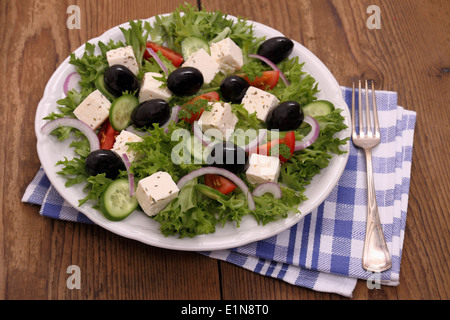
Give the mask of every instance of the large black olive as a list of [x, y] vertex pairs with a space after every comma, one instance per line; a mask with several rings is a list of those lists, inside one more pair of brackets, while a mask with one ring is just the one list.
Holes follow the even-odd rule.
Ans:
[[288, 101], [282, 103], [275, 108], [268, 114], [266, 122], [268, 130], [277, 129], [283, 131], [288, 131], [297, 129], [302, 123], [304, 119], [304, 115], [303, 111], [298, 103], [294, 101]]
[[257, 53], [260, 55], [265, 57], [271, 61], [276, 64], [280, 62], [286, 58], [292, 53], [294, 45], [293, 41], [288, 38], [284, 37], [275, 37], [267, 40], [262, 43], [258, 49]]
[[159, 124], [160, 127], [164, 124], [169, 120], [171, 114], [171, 110], [169, 104], [165, 100], [161, 99], [154, 99], [143, 102], [136, 107], [133, 111], [131, 115], [131, 119], [134, 125], [139, 128], [146, 128], [153, 129], [153, 124], [155, 123]]
[[240, 104], [250, 84], [243, 78], [238, 76], [228, 76], [221, 82], [220, 89], [223, 97], [225, 101], [229, 101], [233, 103]]
[[135, 75], [126, 67], [122, 65], [114, 65], [105, 69], [104, 78], [105, 86], [108, 91], [117, 97], [122, 95], [122, 92], [126, 91], [133, 92], [137, 91], [140, 87], [139, 81]]
[[90, 153], [86, 158], [85, 163], [85, 168], [86, 172], [90, 175], [95, 175], [105, 173], [106, 177], [112, 179], [116, 178], [119, 173], [119, 169], [125, 171], [126, 168], [120, 156], [116, 152], [109, 150], [100, 149]]
[[231, 142], [224, 142], [222, 143], [218, 143], [214, 145], [212, 151], [208, 156], [206, 161], [208, 165], [229, 170], [230, 171], [237, 174], [245, 171], [248, 165], [248, 157], [245, 152], [244, 149], [238, 146]]
[[203, 76], [201, 72], [197, 69], [192, 67], [183, 67], [173, 71], [167, 78], [167, 86], [170, 91], [176, 95], [181, 96], [187, 96], [192, 95], [199, 91], [202, 86], [204, 82]]

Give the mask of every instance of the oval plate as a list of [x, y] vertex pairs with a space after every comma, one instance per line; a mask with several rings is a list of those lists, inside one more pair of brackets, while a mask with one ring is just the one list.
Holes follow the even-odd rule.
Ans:
[[[174, 236], [165, 237], [159, 230], [159, 223], [149, 218], [142, 211], [135, 211], [126, 220], [119, 222], [108, 221], [98, 210], [92, 208], [93, 204], [89, 202], [78, 208], [78, 200], [85, 197], [83, 190], [85, 184], [79, 184], [68, 188], [64, 187], [66, 180], [56, 173], [61, 169], [54, 164], [65, 157], [69, 159], [75, 156], [73, 149], [69, 147], [70, 139], [61, 142], [54, 136], [43, 135], [39, 130], [46, 122], [43, 118], [52, 112], [57, 111], [57, 100], [64, 98], [63, 87], [64, 81], [68, 75], [76, 71], [74, 66], [69, 64], [69, 56], [58, 68], [50, 79], [45, 89], [43, 97], [38, 106], [35, 121], [35, 130], [37, 138], [37, 149], [41, 164], [51, 183], [66, 201], [85, 215], [96, 224], [118, 235], [158, 247], [177, 250], [192, 251], [204, 251], [229, 249], [267, 238], [277, 234], [289, 228], [297, 223], [306, 215], [310, 213], [322, 203], [333, 189], [342, 175], [348, 159], [348, 152], [340, 156], [334, 155], [330, 162], [328, 167], [315, 177], [304, 193], [309, 198], [298, 207], [302, 214], [291, 214], [285, 219], [270, 223], [264, 226], [258, 225], [253, 217], [245, 216], [239, 228], [230, 223], [216, 229], [216, 233], [212, 234], [180, 239]], [[350, 128], [350, 114], [349, 109], [342, 97], [341, 89], [331, 72], [327, 68], [315, 55], [303, 46], [294, 41], [295, 46], [291, 57], [299, 56], [301, 61], [305, 62], [304, 70], [315, 78], [319, 85], [318, 99], [329, 100], [338, 108], [343, 109], [342, 114], [345, 118], [345, 123]], [[125, 41], [119, 27], [129, 27], [128, 22], [107, 31], [102, 35], [89, 41], [95, 45], [99, 41], [106, 42], [111, 39]], [[248, 21], [253, 24], [256, 36], [269, 38], [283, 35], [274, 29], [256, 22]], [[339, 132], [338, 137], [342, 139], [350, 136], [350, 129]], [[85, 46], [83, 45], [74, 52], [77, 57], [83, 56]], [[345, 151], [349, 151], [349, 142], [340, 148]], [[155, 17], [144, 20], [151, 23], [155, 22]], [[236, 17], [228, 16], [235, 21]]]

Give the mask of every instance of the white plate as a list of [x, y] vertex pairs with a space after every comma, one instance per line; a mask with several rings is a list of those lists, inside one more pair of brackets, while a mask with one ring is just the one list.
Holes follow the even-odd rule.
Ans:
[[[64, 97], [63, 88], [63, 82], [68, 75], [75, 71], [75, 67], [68, 63], [69, 56], [58, 68], [49, 81], [45, 89], [44, 95], [38, 106], [35, 121], [35, 128], [37, 139], [37, 150], [42, 166], [52, 184], [64, 199], [98, 225], [121, 236], [132, 239], [154, 246], [170, 249], [192, 251], [206, 251], [233, 248], [273, 236], [293, 226], [322, 203], [336, 185], [344, 170], [348, 159], [348, 153], [339, 156], [334, 155], [328, 167], [315, 177], [304, 193], [310, 199], [302, 203], [298, 208], [303, 214], [291, 214], [286, 219], [270, 223], [265, 226], [258, 225], [252, 216], [244, 217], [240, 227], [236, 228], [234, 224], [230, 223], [223, 228], [218, 226], [214, 234], [202, 235], [192, 238], [186, 238], [180, 239], [174, 236], [167, 237], [161, 234], [158, 223], [147, 217], [144, 213], [136, 211], [123, 221], [119, 222], [113, 222], [108, 220], [98, 211], [92, 208], [92, 203], [87, 203], [78, 208], [78, 200], [86, 197], [83, 191], [84, 183], [69, 188], [65, 187], [65, 179], [56, 173], [61, 169], [55, 166], [56, 162], [66, 157], [70, 159], [75, 155], [72, 148], [69, 148], [70, 141], [58, 142], [55, 136], [49, 136], [41, 134], [40, 129], [47, 121], [41, 120], [53, 111], [57, 111], [56, 101]], [[304, 70], [313, 76], [319, 84], [320, 92], [317, 99], [325, 99], [331, 101], [338, 108], [343, 109], [346, 124], [350, 127], [350, 115], [348, 107], [342, 97], [340, 86], [325, 65], [310, 51], [298, 43], [294, 41], [295, 45], [291, 56], [299, 56], [301, 61], [305, 62]], [[106, 42], [111, 39], [124, 41], [123, 35], [118, 26], [109, 30], [99, 37], [88, 41], [95, 44], [99, 41]], [[249, 21], [255, 25], [255, 35], [269, 38], [283, 34], [260, 23]], [[350, 136], [350, 129], [339, 133], [338, 137], [342, 139]], [[84, 45], [75, 51], [75, 55], [79, 57], [84, 53]], [[348, 143], [341, 149], [349, 151]], [[155, 17], [146, 20], [153, 24]], [[120, 27], [129, 27], [128, 22]], [[230, 20], [237, 18], [229, 16]]]

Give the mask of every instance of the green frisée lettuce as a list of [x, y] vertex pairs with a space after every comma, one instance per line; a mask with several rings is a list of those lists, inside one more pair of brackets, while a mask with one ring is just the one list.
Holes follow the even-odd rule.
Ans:
[[[188, 159], [191, 161], [178, 161], [174, 162], [172, 158], [172, 150], [180, 143], [182, 136], [180, 140], [174, 139], [172, 134], [176, 129], [181, 129], [185, 122], [181, 122], [180, 125], [170, 124], [168, 127], [168, 132], [165, 132], [163, 128], [159, 128], [157, 124], [155, 124], [153, 129], [151, 129], [151, 134], [147, 135], [143, 138], [142, 142], [129, 144], [129, 149], [139, 154], [132, 164], [131, 169], [137, 180], [141, 179], [160, 171], [164, 171], [170, 174], [173, 180], [177, 181], [186, 174], [201, 167], [201, 166], [194, 163], [193, 159]], [[181, 148], [180, 157], [183, 156]]]
[[156, 16], [156, 20], [154, 24], [146, 23], [144, 28], [148, 31], [153, 41], [161, 45], [165, 45], [178, 52], [181, 52], [181, 42], [188, 37], [194, 36], [202, 39], [209, 43], [216, 42], [226, 37], [230, 38], [243, 50], [244, 56], [251, 52], [255, 52], [260, 42], [255, 38], [252, 25], [246, 23], [245, 19], [239, 18], [235, 21], [228, 19], [226, 14], [219, 11], [212, 12], [208, 12], [204, 9], [200, 11], [187, 3], [186, 5], [180, 5], [172, 14], [163, 16]]
[[[290, 188], [302, 192], [305, 190], [305, 186], [310, 184], [313, 177], [323, 169], [327, 167], [334, 154], [339, 155], [345, 153], [339, 147], [346, 144], [349, 138], [344, 139], [334, 138], [335, 134], [347, 128], [340, 109], [336, 109], [327, 116], [321, 116], [316, 118], [321, 128], [318, 139], [309, 147], [297, 152], [282, 166], [280, 174], [281, 182]], [[295, 131], [301, 135], [306, 135], [309, 128], [305, 126]]]
[[290, 84], [288, 87], [283, 81], [279, 81], [277, 85], [271, 90], [267, 90], [279, 98], [280, 102], [291, 101], [296, 101], [302, 106], [306, 105], [311, 102], [317, 99], [315, 95], [319, 92], [318, 85], [313, 77], [305, 72], [303, 70], [304, 63], [299, 63], [299, 57], [295, 57], [291, 59], [286, 59], [280, 63], [278, 67], [283, 72]]
[[202, 234], [215, 233], [217, 225], [223, 225], [228, 222], [235, 223], [238, 228], [243, 217], [249, 215], [253, 215], [258, 222], [264, 225], [270, 222], [286, 218], [289, 212], [294, 213], [299, 213], [297, 208], [299, 204], [305, 197], [288, 188], [283, 188], [283, 195], [281, 199], [275, 199], [271, 194], [266, 194], [260, 197], [254, 197], [256, 209], [252, 210], [248, 209], [247, 201], [242, 193], [238, 193], [231, 196], [226, 199], [213, 199], [206, 196], [196, 190], [195, 186], [198, 182], [198, 179], [194, 179], [181, 189], [178, 197], [174, 200], [163, 210], [157, 214], [154, 218], [161, 226], [162, 233], [167, 236], [172, 235], [177, 235], [181, 238], [186, 237], [192, 237]]

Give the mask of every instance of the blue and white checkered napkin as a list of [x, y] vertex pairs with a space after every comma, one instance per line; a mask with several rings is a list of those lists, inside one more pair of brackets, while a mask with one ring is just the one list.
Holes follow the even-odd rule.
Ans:
[[[363, 270], [361, 261], [365, 231], [367, 194], [366, 185], [365, 160], [363, 152], [351, 145], [348, 163], [340, 180], [325, 202], [293, 227], [273, 237], [234, 249], [201, 253], [210, 257], [226, 261], [260, 274], [283, 280], [289, 283], [319, 291], [335, 293], [345, 296], [351, 297], [358, 279], [368, 279], [373, 283], [378, 280], [385, 285], [398, 285], [408, 202], [414, 129], [416, 118], [416, 113], [397, 106], [397, 94], [393, 92], [377, 91], [376, 96], [379, 111], [382, 141], [380, 145], [373, 150], [374, 175], [378, 205], [384, 232], [392, 258], [392, 269], [377, 275]], [[66, 203], [51, 185], [41, 168], [25, 193], [21, 201], [41, 205], [40, 214], [58, 219], [90, 223], [89, 219]], [[342, 88], [343, 95], [347, 103], [351, 105], [351, 88]]]

